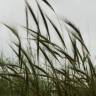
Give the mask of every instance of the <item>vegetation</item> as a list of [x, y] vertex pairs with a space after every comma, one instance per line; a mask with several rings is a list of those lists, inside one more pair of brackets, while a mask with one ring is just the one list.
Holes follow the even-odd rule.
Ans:
[[[25, 1], [26, 5], [25, 9], [26, 17], [26, 27], [23, 26], [23, 29], [26, 30], [27, 35], [26, 39], [27, 43], [26, 47], [23, 46], [22, 41], [19, 35], [17, 30], [14, 28], [5, 24], [3, 25], [5, 26], [15, 35], [18, 41], [13, 43], [15, 47], [11, 46], [10, 46], [13, 51], [18, 59], [15, 61], [7, 60], [6, 58], [2, 57], [0, 59], [0, 96], [96, 96], [96, 73], [94, 65], [91, 60], [90, 53], [87, 48], [82, 37], [80, 30], [78, 28], [77, 29], [73, 23], [66, 19], [63, 19], [62, 21], [65, 27], [62, 27], [61, 22], [55, 12], [53, 8], [47, 0], [38, 1], [40, 0], [35, 0], [38, 8], [39, 16], [41, 16], [41, 19], [37, 16], [33, 9], [27, 1]], [[52, 20], [51, 20], [41, 7], [40, 2], [43, 2], [46, 6], [50, 8], [50, 12], [51, 10], [55, 15], [56, 19], [58, 22], [57, 26], [56, 23]], [[29, 18], [29, 14], [36, 27], [36, 29], [32, 29], [32, 27], [30, 28]], [[66, 29], [67, 35], [66, 34], [67, 38], [63, 36], [63, 29]], [[40, 26], [41, 23], [44, 29], [42, 30]], [[70, 49], [68, 44], [70, 41]], [[59, 40], [59, 43], [55, 42]], [[53, 36], [52, 34], [53, 31]], [[64, 42], [67, 41], [69, 42]]]

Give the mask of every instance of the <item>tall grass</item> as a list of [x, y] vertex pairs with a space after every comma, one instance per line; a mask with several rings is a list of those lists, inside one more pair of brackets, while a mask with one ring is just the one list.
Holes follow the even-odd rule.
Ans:
[[[26, 17], [26, 26], [23, 27], [24, 30], [26, 30], [27, 36], [27, 46], [25, 49], [23, 46], [22, 41], [19, 35], [18, 36], [18, 31], [14, 28], [5, 24], [3, 25], [5, 26], [15, 35], [18, 41], [13, 43], [14, 45], [18, 50], [17, 50], [12, 46], [10, 46], [13, 51], [18, 59], [16, 62], [8, 60], [5, 59], [7, 58], [1, 57], [0, 60], [0, 82], [1, 80], [0, 87], [0, 96], [96, 96], [96, 75], [95, 68], [91, 60], [90, 53], [85, 44], [82, 36], [80, 31], [73, 23], [66, 19], [63, 19], [63, 22], [66, 27], [63, 28], [66, 29], [67, 33], [70, 43], [71, 47], [70, 48], [71, 52], [70, 54], [68, 42], [65, 42], [65, 39], [63, 35], [62, 36], [63, 31], [59, 31], [61, 30], [60, 28], [62, 27], [57, 15], [56, 17], [56, 18], [60, 27], [59, 27], [54, 23], [52, 19], [48, 17], [48, 16], [41, 7], [40, 2], [47, 4], [45, 5], [51, 9], [55, 15], [56, 15], [56, 14], [53, 8], [50, 3], [46, 0], [39, 1], [36, 0], [36, 2], [38, 9], [39, 14], [42, 18], [42, 22], [39, 22], [39, 19], [33, 9], [27, 1], [25, 1], [26, 5], [25, 9]], [[29, 27], [30, 23], [29, 22], [29, 14], [31, 14], [31, 19], [32, 17], [34, 21], [36, 26], [36, 30], [33, 29]], [[43, 23], [43, 28], [45, 29], [44, 31], [46, 35], [42, 33], [40, 25], [42, 23]], [[54, 33], [54, 36], [51, 35], [51, 29]], [[56, 43], [55, 41], [60, 41], [60, 43]], [[53, 37], [57, 36], [57, 38]]]

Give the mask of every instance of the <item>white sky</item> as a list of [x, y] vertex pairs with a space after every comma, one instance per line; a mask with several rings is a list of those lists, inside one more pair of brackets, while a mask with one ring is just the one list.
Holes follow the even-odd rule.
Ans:
[[[87, 45], [91, 51], [92, 54], [96, 55], [96, 42], [95, 44], [96, 36], [96, 0], [51, 0], [54, 5], [54, 7], [56, 11], [56, 12], [59, 16], [63, 16], [69, 19], [75, 23], [80, 29], [82, 33], [84, 38]], [[24, 0], [0, 0], [0, 22], [4, 22], [10, 24], [15, 24], [13, 25], [20, 24], [24, 24], [25, 22], [24, 4]], [[0, 31], [0, 47], [2, 48], [7, 46], [5, 45], [3, 44], [5, 43], [9, 43], [6, 41], [9, 35], [8, 34], [5, 29], [4, 30], [1, 26]]]
[[96, 0], [57, 0], [56, 6], [57, 4], [58, 8], [57, 6], [56, 9], [59, 15], [60, 14], [62, 16], [64, 16], [68, 18], [74, 22], [80, 29], [85, 40], [89, 49], [91, 50], [92, 54], [96, 55], [96, 42], [95, 44], [96, 36]]

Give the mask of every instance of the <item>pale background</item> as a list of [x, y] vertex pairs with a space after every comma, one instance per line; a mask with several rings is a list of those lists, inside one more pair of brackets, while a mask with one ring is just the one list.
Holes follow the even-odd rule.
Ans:
[[[89, 49], [93, 57], [95, 58], [96, 52], [96, 0], [50, 0], [54, 6], [55, 10], [58, 15], [59, 16], [63, 16], [67, 18], [73, 22], [74, 22], [76, 26], [77, 25], [81, 31], [84, 38], [85, 42]], [[24, 7], [25, 3], [24, 5], [24, 0], [0, 0], [0, 20], [1, 24], [3, 22], [11, 25], [22, 24], [20, 25], [25, 24], [25, 18]], [[4, 50], [3, 51], [6, 52], [5, 50], [8, 50], [8, 43], [9, 43], [8, 39], [10, 39], [10, 37], [8, 33], [0, 23], [0, 50]]]

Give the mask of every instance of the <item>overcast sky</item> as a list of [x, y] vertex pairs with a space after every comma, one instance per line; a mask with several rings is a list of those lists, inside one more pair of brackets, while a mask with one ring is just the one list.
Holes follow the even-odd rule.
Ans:
[[95, 44], [96, 38], [96, 0], [57, 0], [56, 6], [57, 5], [58, 7], [56, 8], [58, 13], [59, 14], [68, 18], [74, 22], [80, 29], [83, 35], [83, 37], [84, 37], [87, 44], [88, 48], [90, 48], [90, 49], [92, 53], [92, 54], [96, 55], [96, 42]]
[[[63, 16], [67, 18], [72, 21], [78, 26], [82, 33], [84, 38], [87, 45], [91, 51], [92, 54], [96, 55], [96, 42], [95, 44], [96, 38], [96, 0], [51, 0], [54, 5], [54, 7], [56, 11], [56, 12], [59, 16]], [[10, 24], [24, 24], [25, 20], [24, 5], [24, 0], [0, 0], [0, 22], [4, 22]], [[8, 42], [4, 39], [9, 38], [7, 33], [6, 30], [1, 27], [0, 30], [0, 47], [5, 47], [4, 43]]]

